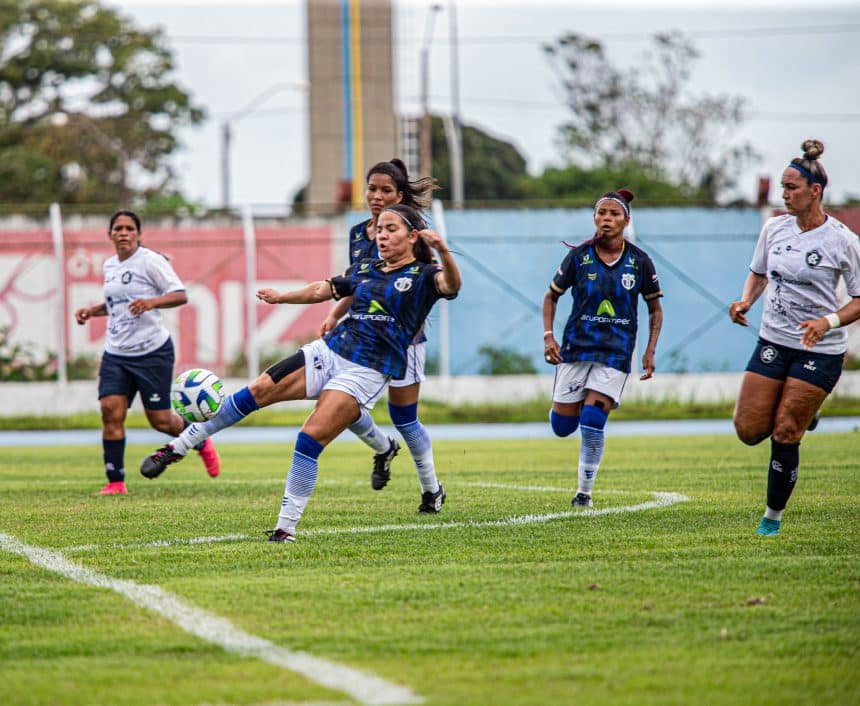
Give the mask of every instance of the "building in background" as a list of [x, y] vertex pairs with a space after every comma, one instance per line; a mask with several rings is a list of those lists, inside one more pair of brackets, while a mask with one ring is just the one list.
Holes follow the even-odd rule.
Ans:
[[390, 0], [345, 0], [341, 2], [317, 2], [310, 0], [306, 3], [308, 51], [310, 150], [310, 180], [306, 195], [306, 207], [310, 213], [325, 214], [352, 206], [364, 210], [364, 173], [376, 162], [389, 159], [396, 154], [400, 130], [394, 112], [392, 14]]

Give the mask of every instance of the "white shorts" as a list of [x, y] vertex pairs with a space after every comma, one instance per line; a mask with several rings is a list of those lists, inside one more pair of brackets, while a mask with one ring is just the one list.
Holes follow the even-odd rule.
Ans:
[[377, 371], [349, 361], [333, 352], [321, 338], [301, 347], [305, 360], [306, 399], [317, 399], [322, 391], [328, 389], [341, 391], [355, 398], [359, 405], [368, 409], [372, 408], [389, 381], [389, 377]]
[[408, 346], [406, 354], [407, 362], [406, 372], [403, 379], [391, 379], [389, 383], [389, 387], [404, 387], [423, 382], [426, 378], [425, 374], [426, 352], [426, 341]]
[[587, 390], [593, 390], [609, 397], [613, 400], [613, 408], [618, 407], [625, 383], [629, 375], [599, 362], [583, 361], [572, 363], [562, 363], [557, 365], [552, 398], [553, 402], [566, 403], [575, 403], [585, 400]]

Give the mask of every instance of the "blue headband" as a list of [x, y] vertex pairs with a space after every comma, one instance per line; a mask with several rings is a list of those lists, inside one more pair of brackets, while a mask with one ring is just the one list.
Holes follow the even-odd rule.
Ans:
[[816, 183], [821, 185], [823, 189], [826, 185], [823, 177], [814, 175], [813, 173], [801, 165], [793, 162], [788, 165], [789, 168], [794, 168], [810, 182]]

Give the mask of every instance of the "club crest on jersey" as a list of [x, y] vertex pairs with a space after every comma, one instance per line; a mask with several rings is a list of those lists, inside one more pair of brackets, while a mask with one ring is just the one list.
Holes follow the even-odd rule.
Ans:
[[622, 285], [625, 289], [629, 291], [634, 287], [636, 279], [634, 274], [629, 273], [624, 273], [621, 278]]
[[822, 259], [821, 254], [816, 250], [812, 250], [807, 252], [805, 258], [807, 265], [814, 268], [819, 265]]
[[777, 352], [775, 348], [771, 346], [766, 346], [762, 348], [760, 354], [760, 358], [761, 362], [765, 364], [769, 364], [774, 361], [777, 355]]
[[128, 271], [127, 271], [122, 274], [121, 281], [123, 284], [127, 284], [131, 282], [132, 278], [132, 273]]
[[412, 284], [412, 278], [403, 276], [396, 279], [394, 283], [394, 288], [399, 292], [406, 292], [411, 288]]

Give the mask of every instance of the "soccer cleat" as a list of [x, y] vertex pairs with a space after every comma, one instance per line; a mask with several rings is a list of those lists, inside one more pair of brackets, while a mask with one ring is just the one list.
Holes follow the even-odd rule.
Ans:
[[590, 495], [578, 491], [572, 499], [571, 504], [574, 507], [591, 507], [593, 503]]
[[371, 476], [371, 485], [374, 490], [381, 490], [386, 486], [390, 479], [391, 475], [390, 470], [392, 461], [399, 451], [400, 447], [399, 443], [394, 439], [389, 437], [390, 445], [388, 451], [374, 455], [374, 467]]
[[220, 472], [220, 459], [215, 446], [210, 437], [208, 438], [199, 446], [201, 447], [196, 449], [205, 466], [208, 475], [213, 478], [217, 477]]
[[268, 538], [268, 542], [280, 543], [285, 542], [292, 542], [296, 541], [296, 536], [286, 530], [279, 528], [276, 529], [271, 531], [267, 531]]
[[173, 451], [171, 445], [166, 445], [147, 457], [145, 457], [141, 463], [140, 472], [146, 478], [153, 479], [163, 473], [167, 466], [182, 459], [183, 456]]
[[127, 494], [127, 489], [124, 481], [112, 481], [114, 482], [109, 482], [99, 491], [98, 495], [123, 495]]
[[817, 427], [819, 423], [821, 416], [821, 411], [822, 410], [818, 409], [815, 414], [808, 426], [807, 431], [814, 431]]
[[780, 534], [780, 529], [781, 521], [770, 519], [763, 516], [756, 531], [756, 535], [767, 536], [775, 536]]
[[440, 482], [439, 488], [435, 493], [430, 491], [422, 493], [421, 500], [418, 510], [419, 513], [435, 514], [439, 512], [446, 499], [446, 495], [443, 487]]

